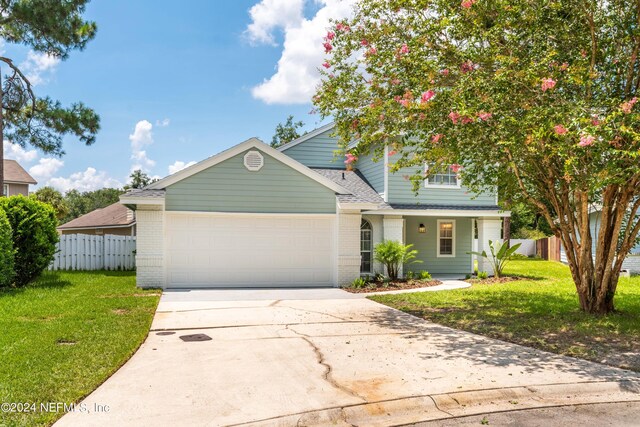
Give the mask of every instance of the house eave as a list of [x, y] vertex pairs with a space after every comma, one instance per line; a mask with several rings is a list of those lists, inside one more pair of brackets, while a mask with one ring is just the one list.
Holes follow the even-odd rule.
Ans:
[[471, 210], [437, 209], [426, 209], [422, 210], [418, 209], [405, 210], [389, 209], [380, 209], [376, 210], [366, 211], [362, 214], [373, 215], [396, 215], [407, 216], [430, 217], [472, 217], [476, 218], [483, 217], [498, 217], [502, 218], [511, 216], [511, 211], [495, 210]]

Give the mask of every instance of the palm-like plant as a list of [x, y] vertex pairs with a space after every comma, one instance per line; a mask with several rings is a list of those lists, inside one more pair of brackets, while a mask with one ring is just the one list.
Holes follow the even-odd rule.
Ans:
[[497, 241], [494, 242], [489, 240], [490, 255], [488, 255], [484, 249], [482, 252], [469, 252], [469, 254], [480, 256], [490, 261], [492, 265], [495, 278], [501, 278], [503, 270], [506, 264], [521, 245], [521, 243], [519, 243], [510, 247], [506, 242], [501, 243]]

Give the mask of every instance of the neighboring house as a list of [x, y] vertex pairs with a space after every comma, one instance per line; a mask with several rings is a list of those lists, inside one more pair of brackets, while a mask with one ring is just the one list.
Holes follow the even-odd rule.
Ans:
[[109, 234], [113, 235], [136, 236], [136, 223], [134, 211], [119, 203], [115, 203], [104, 208], [97, 209], [68, 222], [62, 225], [57, 228], [60, 234], [78, 234], [101, 235]]
[[[597, 242], [597, 237], [599, 232], [601, 221], [601, 207], [594, 207], [589, 214], [590, 226], [590, 230], [592, 238], [592, 252], [595, 260], [595, 253]], [[637, 244], [629, 253], [623, 263], [622, 270], [626, 270], [635, 274], [640, 273], [640, 244]], [[567, 263], [566, 255], [563, 247], [560, 248], [560, 259], [563, 263]]]
[[29, 196], [29, 184], [37, 184], [33, 177], [14, 160], [3, 160], [4, 173], [3, 190], [3, 195], [10, 196], [21, 194], [25, 196]]
[[[138, 236], [136, 264], [138, 285], [144, 287], [275, 287], [336, 286], [348, 283], [361, 275], [383, 272], [383, 267], [373, 260], [373, 247], [384, 239], [413, 244], [422, 263], [409, 266], [414, 270], [427, 270], [436, 275], [450, 274], [463, 275], [474, 271], [471, 252], [475, 225], [478, 231], [479, 250], [487, 249], [487, 241], [500, 239], [502, 219], [510, 214], [497, 207], [497, 194], [471, 195], [452, 173], [435, 176], [426, 181], [418, 196], [414, 196], [410, 182], [403, 178], [408, 172], [389, 173], [388, 157], [378, 162], [365, 155], [357, 161], [357, 171], [346, 171], [342, 160], [333, 158], [338, 142], [332, 135], [333, 125], [327, 125], [276, 149], [253, 138], [139, 190], [133, 190], [120, 197], [122, 203], [136, 210]], [[480, 260], [480, 270], [489, 270], [484, 260]]]

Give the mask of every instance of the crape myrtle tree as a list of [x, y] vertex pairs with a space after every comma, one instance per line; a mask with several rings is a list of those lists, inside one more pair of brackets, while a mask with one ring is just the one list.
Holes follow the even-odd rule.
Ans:
[[[65, 107], [58, 101], [36, 95], [33, 85], [25, 73], [11, 58], [0, 55], [0, 65], [2, 80], [2, 92], [0, 92], [0, 144], [6, 139], [23, 147], [30, 145], [46, 153], [62, 156], [62, 138], [69, 133], [88, 145], [92, 144], [99, 129], [99, 117], [94, 111], [80, 102]], [[13, 44], [24, 45], [36, 52], [64, 60], [72, 50], [82, 50], [96, 34], [96, 23], [82, 19], [87, 0], [0, 0], [0, 39]], [[4, 178], [2, 163], [2, 150], [0, 150], [0, 189]]]
[[[635, 243], [640, 227], [640, 107], [637, 96], [640, 85], [640, 1], [636, 0], [408, 0], [358, 0], [351, 20], [333, 23], [323, 42], [328, 58], [322, 69], [323, 77], [313, 101], [321, 115], [334, 117], [341, 141], [359, 141], [348, 160], [368, 151], [381, 158], [385, 143], [395, 155], [392, 170], [413, 166], [411, 179], [416, 187], [424, 178], [424, 163], [434, 170], [451, 165], [473, 192], [489, 189], [499, 184], [506, 197], [514, 202], [522, 201], [536, 208], [562, 242], [583, 311], [591, 313], [613, 312], [616, 288], [623, 260]], [[596, 208], [602, 211], [599, 235], [591, 235], [588, 215]]]

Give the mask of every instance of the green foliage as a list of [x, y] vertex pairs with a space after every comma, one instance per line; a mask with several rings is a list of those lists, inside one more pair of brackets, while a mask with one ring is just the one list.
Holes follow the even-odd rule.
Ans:
[[280, 123], [276, 126], [275, 133], [272, 139], [271, 146], [275, 148], [285, 144], [298, 138], [301, 136], [298, 132], [297, 129], [304, 126], [304, 122], [300, 121], [294, 122], [293, 120], [293, 116], [289, 115], [285, 123], [284, 124]]
[[409, 281], [414, 279], [415, 277], [415, 273], [412, 271], [410, 270], [405, 273], [405, 279]]
[[355, 279], [354, 279], [350, 285], [351, 288], [360, 289], [366, 287], [368, 283], [367, 279], [363, 277], [359, 277]]
[[134, 189], [138, 189], [146, 187], [148, 185], [157, 181], [157, 179], [152, 179], [148, 174], [144, 173], [141, 169], [137, 169], [132, 172], [129, 177], [130, 179], [130, 183], [124, 187], [124, 190]]
[[0, 209], [4, 211], [13, 232], [13, 247], [15, 251], [15, 285], [24, 286], [42, 273], [48, 266], [53, 259], [58, 239], [58, 235], [56, 230], [57, 222], [54, 209], [49, 205], [20, 195], [0, 199]]
[[[358, 145], [348, 152], [358, 155], [374, 152], [380, 158], [385, 145], [399, 153], [390, 166], [392, 173], [406, 167], [415, 172], [411, 178], [416, 191], [424, 181], [423, 164], [434, 165], [433, 170], [458, 163], [463, 184], [475, 193], [500, 186], [503, 197], [514, 203], [525, 202], [545, 218], [553, 234], [562, 235], [583, 310], [604, 313], [612, 310], [616, 274], [640, 230], [640, 215], [625, 224], [618, 209], [640, 209], [640, 58], [637, 54], [640, 4], [622, 0], [587, 2], [580, 0], [507, 0], [454, 2], [450, 0], [357, 0], [352, 19], [335, 22], [325, 41], [328, 65], [313, 101], [322, 117], [333, 116], [344, 151], [352, 140]], [[617, 245], [598, 244], [592, 255], [588, 229], [586, 211], [595, 204], [601, 205], [610, 220], [602, 220], [601, 234], [614, 235], [620, 231], [624, 237]], [[585, 230], [582, 237], [575, 229]]]
[[511, 237], [521, 239], [538, 239], [551, 236], [553, 233], [549, 225], [545, 219], [536, 209], [525, 203], [519, 202], [509, 207], [511, 214], [510, 222], [511, 226]]
[[525, 228], [521, 228], [516, 232], [510, 236], [514, 239], [526, 239], [537, 240], [549, 237], [547, 234], [540, 230]]
[[56, 212], [56, 217], [59, 221], [66, 217], [69, 213], [69, 208], [62, 194], [51, 186], [46, 186], [42, 187], [30, 195], [34, 199], [52, 206]]
[[489, 244], [490, 254], [487, 254], [486, 251], [478, 252], [469, 252], [469, 254], [480, 256], [490, 261], [492, 265], [495, 277], [501, 278], [504, 267], [513, 256], [521, 245], [521, 243], [509, 247], [506, 242], [501, 243], [497, 241], [494, 242], [489, 240]]
[[[63, 154], [62, 145], [63, 137], [68, 134], [76, 137], [88, 146], [94, 142], [99, 128], [99, 117], [94, 111], [79, 102], [64, 108], [61, 103], [46, 97], [37, 97], [27, 74], [9, 58], [0, 56], [0, 61], [6, 65], [5, 70], [10, 71], [3, 78], [4, 138], [23, 147], [29, 144], [45, 152], [59, 155]], [[9, 43], [29, 46], [33, 51], [64, 60], [72, 50], [82, 50], [95, 35], [97, 27], [95, 23], [82, 18], [88, 0], [71, 0], [67, 1], [2, 1], [2, 20], [0, 24], [0, 37]]]
[[415, 259], [418, 252], [417, 250], [412, 250], [413, 245], [404, 245], [398, 241], [386, 240], [374, 246], [374, 259], [379, 262], [385, 265], [388, 275], [391, 280], [396, 280], [398, 277], [399, 269], [402, 265], [414, 263], [421, 263], [422, 261]]
[[2, 209], [0, 209], [0, 287], [11, 285], [15, 276], [14, 259], [15, 252], [13, 248], [12, 230], [6, 215]]
[[484, 271], [480, 271], [482, 272], [478, 272], [477, 277], [482, 280], [489, 278], [488, 277], [488, 272]]
[[427, 271], [426, 270], [422, 270], [420, 273], [420, 280], [428, 280], [432, 279], [432, 278], [431, 274]]
[[80, 216], [99, 208], [103, 208], [119, 201], [119, 196], [123, 194], [123, 190], [110, 188], [104, 188], [95, 191], [81, 192], [77, 190], [70, 190], [65, 195], [64, 200], [69, 210], [68, 214], [61, 220], [62, 224], [68, 222]]

